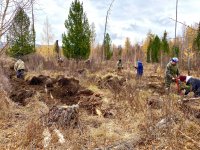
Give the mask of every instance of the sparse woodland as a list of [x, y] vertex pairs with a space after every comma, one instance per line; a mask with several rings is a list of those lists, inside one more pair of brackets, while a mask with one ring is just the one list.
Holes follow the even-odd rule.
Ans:
[[[166, 94], [164, 88], [164, 77], [165, 67], [171, 57], [176, 56], [179, 58], [179, 67], [182, 75], [189, 74], [200, 79], [200, 60], [199, 56], [200, 48], [200, 25], [195, 25], [184, 29], [182, 37], [178, 37], [175, 39], [169, 39], [167, 35], [167, 31], [163, 31], [162, 37], [149, 32], [143, 43], [132, 44], [128, 36], [124, 41], [124, 45], [114, 45], [108, 32], [103, 42], [95, 45], [95, 26], [90, 24], [84, 11], [83, 4], [77, 0], [71, 3], [69, 16], [66, 16], [65, 26], [67, 30], [62, 35], [62, 44], [58, 49], [58, 42], [56, 46], [49, 43], [53, 36], [50, 30], [45, 30], [45, 44], [37, 47], [35, 44], [34, 18], [28, 19], [24, 14], [32, 12], [36, 1], [31, 0], [23, 1], [19, 3], [21, 7], [12, 1], [3, 0], [0, 4], [0, 40], [5, 36], [10, 35], [8, 39], [0, 49], [1, 54], [0, 61], [0, 149], [22, 149], [89, 150], [130, 150], [135, 149], [142, 150], [155, 149], [178, 150], [185, 150], [189, 149], [196, 150], [200, 149], [200, 98], [193, 98], [193, 92], [187, 96], [178, 93], [176, 83], [172, 84], [171, 90], [170, 94]], [[16, 74], [13, 68], [16, 61], [16, 56], [21, 56], [26, 66], [25, 76], [24, 80], [16, 78]], [[136, 70], [135, 68], [137, 60], [142, 61], [144, 66], [144, 74], [141, 80], [136, 80]], [[122, 59], [123, 65], [122, 71], [118, 73], [116, 64], [118, 59]], [[23, 26], [27, 32], [12, 32], [8, 29], [16, 29], [13, 31], [19, 31]], [[25, 26], [22, 22], [24, 15], [28, 24], [33, 26]], [[24, 10], [22, 16], [17, 14], [19, 8]], [[58, 63], [58, 56], [63, 58], [62, 63]], [[45, 29], [49, 26], [46, 19]], [[13, 14], [6, 16], [9, 12], [13, 12]], [[19, 20], [16, 21], [16, 16]]]

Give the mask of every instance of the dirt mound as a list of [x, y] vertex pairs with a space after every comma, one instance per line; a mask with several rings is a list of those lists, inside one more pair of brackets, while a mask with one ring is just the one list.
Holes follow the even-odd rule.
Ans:
[[62, 103], [69, 105], [77, 104], [78, 102], [78, 97], [77, 99], [79, 89], [81, 89], [82, 88], [79, 83], [79, 80], [77, 80], [73, 78], [64, 78], [66, 77], [58, 79], [56, 83], [52, 85], [54, 86], [47, 89], [50, 90], [51, 93], [54, 98], [61, 100]]
[[117, 76], [108, 75], [104, 77], [99, 80], [98, 83], [99, 88], [107, 88], [112, 90], [116, 90], [121, 88], [124, 84], [124, 83], [126, 80], [125, 78]]
[[73, 78], [62, 78], [56, 82], [58, 82], [58, 87], [60, 87], [65, 94], [71, 96], [75, 95], [78, 91], [80, 87], [79, 82], [80, 81]]
[[49, 77], [50, 76], [39, 75], [38, 77], [34, 76], [30, 79], [31, 80], [27, 82], [31, 85], [41, 85], [45, 83], [45, 82]]
[[50, 107], [56, 104], [64, 104], [69, 105], [80, 104], [80, 107], [85, 109], [89, 112], [95, 115], [95, 111], [96, 107], [100, 107], [102, 103], [101, 99], [103, 98], [99, 95], [88, 89], [83, 87], [79, 84], [79, 80], [78, 80], [74, 78], [68, 78], [63, 76], [59, 76], [56, 78], [52, 78], [48, 76], [40, 75], [38, 76], [34, 76], [28, 80], [12, 79], [12, 90], [10, 94], [10, 98], [15, 102], [20, 104], [24, 106], [28, 104], [30, 100], [30, 98], [34, 96], [36, 92], [40, 93], [41, 97], [40, 100], [43, 101]]
[[32, 97], [34, 95], [35, 91], [35, 90], [30, 87], [30, 85], [28, 85], [25, 81], [21, 79], [13, 78], [14, 79], [10, 80], [11, 86], [11, 91], [9, 93], [9, 98], [13, 100], [11, 101], [13, 101], [19, 104], [24, 106], [26, 105], [28, 101], [26, 101], [26, 99]]
[[94, 92], [94, 94], [90, 96], [80, 95], [79, 98], [79, 102], [78, 102], [81, 108], [82, 108], [86, 109], [89, 113], [94, 114], [96, 114], [96, 108], [100, 108], [102, 104], [102, 98], [99, 94], [95, 94]]
[[26, 90], [22, 89], [23, 90], [19, 90], [13, 91], [11, 92], [10, 97], [13, 101], [20, 104], [24, 106], [27, 104], [26, 99], [33, 96], [34, 92], [35, 91], [30, 90]]

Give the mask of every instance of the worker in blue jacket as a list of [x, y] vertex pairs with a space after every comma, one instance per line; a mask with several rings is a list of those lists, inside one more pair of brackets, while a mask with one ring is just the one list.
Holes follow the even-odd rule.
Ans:
[[136, 78], [138, 79], [142, 79], [141, 78], [143, 74], [143, 65], [141, 61], [137, 61], [137, 67], [135, 67], [137, 70], [137, 74]]

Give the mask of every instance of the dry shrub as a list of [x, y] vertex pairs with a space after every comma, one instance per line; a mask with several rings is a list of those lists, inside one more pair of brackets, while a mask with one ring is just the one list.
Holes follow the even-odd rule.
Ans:
[[1, 90], [0, 91], [0, 119], [7, 119], [8, 116], [10, 111], [11, 111], [11, 109], [13, 105], [13, 104], [9, 98], [8, 97], [7, 93], [5, 91]]
[[125, 86], [121, 89], [119, 97], [118, 96], [118, 101], [128, 101], [130, 109], [133, 111], [131, 112], [141, 112], [141, 111], [143, 112], [145, 108], [146, 100], [146, 96], [148, 92], [143, 91], [139, 89], [138, 90], [137, 83], [133, 80], [126, 82]]
[[11, 88], [11, 86], [8, 78], [5, 74], [3, 69], [0, 67], [0, 90], [5, 90], [6, 92], [10, 92]]
[[6, 92], [10, 92], [11, 88], [11, 86], [8, 78], [11, 73], [10, 74], [11, 70], [10, 70], [14, 65], [14, 60], [10, 58], [1, 58], [0, 61], [0, 90], [5, 90]]
[[23, 140], [23, 145], [28, 148], [40, 148], [42, 149], [43, 147], [42, 142], [43, 138], [42, 134], [44, 129], [42, 125], [39, 121], [31, 120], [28, 124], [26, 128], [25, 137], [24, 142]]
[[28, 70], [36, 71], [49, 70], [54, 70], [58, 68], [57, 65], [57, 61], [56, 59], [52, 57], [53, 58], [46, 59], [42, 56], [39, 54], [31, 54], [26, 56], [22, 59], [25, 61], [26, 66]]
[[32, 70], [36, 71], [44, 68], [41, 67], [43, 67], [43, 63], [45, 60], [45, 58], [38, 54], [31, 54], [26, 56], [22, 59], [25, 61], [26, 66], [28, 70]]

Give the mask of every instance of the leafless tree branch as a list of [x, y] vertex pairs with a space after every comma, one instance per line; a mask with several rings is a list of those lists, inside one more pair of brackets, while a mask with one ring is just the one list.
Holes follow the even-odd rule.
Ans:
[[[37, 0], [1, 0], [0, 5], [0, 41], [1, 41], [3, 36], [4, 36], [10, 27], [12, 23], [14, 17], [19, 7], [23, 8], [24, 10], [28, 10], [27, 11], [32, 9], [32, 4]], [[4, 50], [6, 46], [5, 46], [0, 50], [0, 54]], [[7, 45], [6, 43], [5, 45]]]
[[111, 0], [113, 1], [111, 2], [107, 11], [106, 19], [104, 31], [103, 45], [103, 59], [104, 61], [104, 57], [105, 53], [104, 55], [104, 50], [105, 38], [106, 34], [107, 30], [106, 32], [107, 28], [107, 25], [109, 14], [111, 10], [111, 8], [115, 0]]

